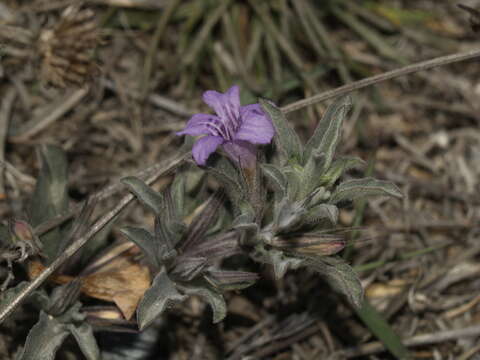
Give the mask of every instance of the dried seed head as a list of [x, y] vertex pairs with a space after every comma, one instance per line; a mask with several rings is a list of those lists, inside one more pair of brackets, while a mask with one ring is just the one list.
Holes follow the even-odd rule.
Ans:
[[60, 18], [51, 28], [44, 29], [40, 32], [38, 48], [40, 54], [42, 58], [41, 63], [41, 78], [42, 80], [55, 86], [64, 87], [68, 84], [80, 85], [97, 73], [98, 69], [93, 60], [93, 52], [101, 40], [100, 32], [96, 21], [94, 11], [87, 9], [82, 9], [77, 5], [72, 5], [65, 9]]

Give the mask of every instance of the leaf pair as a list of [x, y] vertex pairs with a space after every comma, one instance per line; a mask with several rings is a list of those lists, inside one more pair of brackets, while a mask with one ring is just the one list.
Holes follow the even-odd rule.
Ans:
[[283, 160], [283, 164], [288, 164], [297, 163], [303, 165], [313, 156], [322, 156], [323, 160], [323, 169], [328, 169], [332, 161], [338, 143], [340, 138], [343, 121], [352, 105], [351, 97], [342, 97], [335, 101], [327, 110], [325, 114], [320, 121], [314, 133], [305, 146], [304, 148], [299, 137], [281, 110], [268, 100], [261, 99], [260, 103], [266, 113], [268, 114], [274, 125], [276, 134], [274, 140]]
[[18, 358], [20, 360], [54, 360], [57, 352], [63, 342], [69, 335], [73, 335], [83, 354], [87, 360], [100, 360], [100, 352], [93, 334], [93, 329], [88, 323], [84, 321], [85, 315], [80, 312], [81, 304], [76, 301], [79, 293], [80, 285], [76, 280], [68, 284], [55, 288], [52, 294], [49, 298], [43, 293], [37, 293], [38, 301], [44, 307], [40, 312], [39, 321], [33, 326], [28, 335], [23, 349]]

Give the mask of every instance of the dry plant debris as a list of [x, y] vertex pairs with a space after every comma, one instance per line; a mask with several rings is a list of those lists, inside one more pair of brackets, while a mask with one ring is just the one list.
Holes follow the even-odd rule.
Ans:
[[[426, 0], [358, 3], [345, 1], [329, 1], [320, 7], [315, 1], [230, 2], [220, 7], [216, 1], [184, 1], [174, 9], [150, 59], [155, 66], [147, 79], [143, 74], [158, 22], [164, 11], [164, 2], [95, 0], [72, 8], [72, 1], [8, 1], [0, 3], [0, 78], [1, 108], [0, 119], [3, 181], [0, 211], [3, 220], [26, 213], [27, 197], [32, 193], [39, 168], [34, 146], [46, 143], [59, 145], [68, 152], [70, 196], [77, 201], [122, 177], [175, 154], [180, 143], [171, 133], [181, 130], [189, 116], [202, 106], [198, 95], [207, 88], [227, 89], [233, 82], [244, 85], [246, 101], [260, 95], [270, 97], [283, 106], [307, 96], [409, 63], [457, 51], [478, 48], [478, 32], [473, 32], [478, 1], [461, 1], [473, 16], [451, 3]], [[474, 359], [478, 352], [480, 311], [478, 278], [480, 201], [479, 61], [472, 61], [394, 80], [356, 93], [353, 112], [345, 124], [340, 153], [371, 159], [373, 175], [398, 183], [405, 195], [401, 203], [370, 200], [363, 212], [350, 207], [339, 215], [344, 226], [361, 226], [359, 235], [352, 242], [351, 259], [361, 276], [369, 301], [380, 311], [418, 359]], [[264, 359], [359, 358], [389, 357], [347, 306], [326, 295], [327, 289], [316, 277], [306, 273], [291, 273], [282, 281], [264, 280], [254, 288], [226, 298], [234, 314], [221, 325], [208, 325], [202, 304], [191, 300], [156, 328], [161, 335], [151, 340], [158, 348], [141, 345], [149, 342], [137, 334], [128, 336], [132, 349], [152, 349], [171, 359], [219, 358], [225, 353], [232, 358], [245, 354]], [[1, 327], [0, 355], [10, 359], [19, 344], [20, 322], [32, 323], [36, 314], [26, 306]], [[306, 139], [327, 107], [321, 103], [288, 116]], [[139, 207], [132, 207], [125, 216], [132, 223], [152, 225], [154, 219]], [[97, 212], [105, 212], [118, 202], [114, 195], [99, 203]], [[108, 333], [104, 340], [106, 359], [113, 352]], [[149, 350], [140, 350], [129, 358], [142, 358]], [[42, 86], [46, 81], [67, 89]], [[119, 319], [130, 313], [124, 308], [123, 316], [110, 309]], [[87, 81], [90, 87], [75, 87]], [[286, 323], [291, 333], [282, 333]], [[76, 33], [86, 41], [76, 41]], [[306, 319], [319, 319], [312, 325]], [[100, 44], [100, 32], [106, 40]]]

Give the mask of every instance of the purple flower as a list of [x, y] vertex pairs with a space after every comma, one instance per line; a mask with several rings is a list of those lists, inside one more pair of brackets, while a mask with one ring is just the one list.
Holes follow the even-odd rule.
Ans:
[[239, 86], [233, 86], [224, 94], [210, 90], [203, 93], [203, 101], [215, 111], [217, 115], [201, 114], [196, 114], [191, 117], [183, 131], [177, 133], [177, 135], [189, 135], [194, 136], [205, 135], [196, 141], [192, 150], [193, 157], [198, 165], [205, 165], [208, 158], [220, 145], [228, 156], [242, 167], [249, 168], [255, 166], [256, 156], [256, 144], [269, 144], [274, 136], [274, 128], [270, 120], [265, 114], [259, 104], [240, 106]]

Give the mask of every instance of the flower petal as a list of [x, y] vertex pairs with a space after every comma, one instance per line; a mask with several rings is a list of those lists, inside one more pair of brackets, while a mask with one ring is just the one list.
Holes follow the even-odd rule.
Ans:
[[213, 128], [208, 126], [209, 123], [216, 124], [220, 123], [220, 120], [218, 116], [207, 114], [194, 114], [187, 123], [185, 129], [175, 134], [179, 136], [184, 135], [198, 136], [199, 135], [217, 135], [217, 132], [211, 130]]
[[222, 145], [222, 147], [227, 154], [233, 161], [239, 165], [244, 168], [251, 168], [255, 167], [256, 157], [256, 147], [252, 143], [245, 141], [240, 141], [236, 140], [232, 142], [227, 142]]
[[220, 145], [225, 141], [222, 137], [214, 136], [207, 135], [207, 136], [201, 138], [197, 140], [193, 146], [192, 150], [192, 154], [195, 161], [198, 165], [205, 165], [208, 158], [217, 148]]
[[216, 91], [211, 90], [207, 91], [203, 94], [203, 99], [205, 103], [211, 107], [222, 120], [223, 122], [228, 121], [235, 121], [239, 117], [240, 113], [240, 95], [238, 86], [233, 86], [224, 94], [220, 93]]
[[241, 121], [242, 123], [235, 136], [235, 139], [247, 141], [254, 144], [267, 144], [271, 142], [275, 132], [272, 122], [264, 112], [259, 104], [252, 104], [250, 105], [242, 106], [240, 110], [241, 112]]

